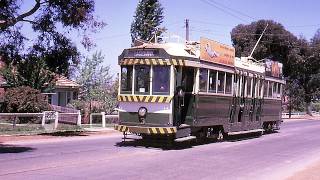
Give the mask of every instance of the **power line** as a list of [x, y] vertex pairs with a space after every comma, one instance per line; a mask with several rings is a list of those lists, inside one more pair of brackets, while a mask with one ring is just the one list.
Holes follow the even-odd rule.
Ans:
[[203, 2], [211, 6], [216, 8], [217, 9], [218, 9], [223, 12], [235, 18], [245, 22], [248, 23], [248, 21], [242, 18], [241, 18], [238, 16], [230, 12], [229, 12], [213, 3], [211, 1], [205, 0], [200, 0]]
[[221, 3], [219, 3], [213, 0], [208, 0], [210, 1], [227, 9], [234, 12], [246, 17], [252, 19], [252, 20], [256, 20], [256, 18], [254, 18], [240, 11], [229, 7]]

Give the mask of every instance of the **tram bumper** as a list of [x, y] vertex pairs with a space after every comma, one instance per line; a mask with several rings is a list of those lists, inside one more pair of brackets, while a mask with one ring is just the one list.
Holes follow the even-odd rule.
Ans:
[[177, 128], [175, 127], [148, 127], [134, 126], [120, 125], [116, 125], [115, 124], [114, 129], [121, 132], [126, 132], [140, 134], [148, 134], [153, 135], [151, 134], [157, 135], [155, 134], [159, 135], [174, 134], [177, 132]]

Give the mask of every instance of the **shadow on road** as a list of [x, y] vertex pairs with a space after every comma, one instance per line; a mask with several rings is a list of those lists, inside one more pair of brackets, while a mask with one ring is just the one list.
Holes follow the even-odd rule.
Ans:
[[[234, 142], [248, 140], [257, 138], [261, 137], [261, 133], [251, 133], [247, 134], [244, 134], [228, 136], [222, 141], [218, 141], [214, 139], [199, 139], [190, 141], [180, 142], [175, 142], [163, 140], [156, 140], [158, 139], [152, 140], [146, 140], [139, 138], [141, 137], [135, 138], [127, 137], [125, 141], [119, 142], [114, 145], [120, 147], [133, 147], [154, 148], [158, 148], [164, 150], [181, 150], [189, 148], [194, 148], [192, 147], [213, 143], [219, 143], [224, 141], [229, 142]], [[263, 134], [265, 135], [269, 135], [274, 134], [279, 132], [276, 131], [272, 131], [274, 132], [269, 132]]]
[[28, 147], [15, 146], [13, 145], [0, 144], [0, 154], [11, 153], [21, 153], [35, 150], [34, 148]]
[[66, 137], [77, 136], [87, 136], [89, 135], [85, 133], [87, 132], [81, 131], [62, 131], [60, 132], [44, 133], [43, 133], [39, 135], [52, 136], [62, 136]]
[[151, 148], [155, 148], [165, 150], [181, 150], [185, 149], [192, 148], [195, 146], [197, 146], [212, 143], [218, 141], [210, 140], [211, 139], [205, 140], [200, 140], [202, 141], [197, 140], [181, 142], [163, 141], [153, 141], [141, 139], [127, 138], [126, 137], [126, 141], [119, 142], [114, 146], [123, 147], [134, 147]]

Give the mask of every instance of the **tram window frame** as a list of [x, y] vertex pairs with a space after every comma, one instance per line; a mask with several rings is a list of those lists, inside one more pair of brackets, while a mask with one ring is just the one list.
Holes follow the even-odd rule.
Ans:
[[[217, 75], [218, 71], [216, 70], [210, 70], [209, 73], [209, 85], [208, 92], [213, 93], [217, 93]], [[212, 87], [213, 85], [214, 89], [212, 89]]]
[[[132, 93], [133, 75], [134, 75], [133, 72], [133, 68], [134, 70], [133, 66], [129, 66], [127, 65], [125, 66], [121, 66], [121, 72], [120, 77], [121, 75], [120, 86], [120, 93], [125, 94], [130, 94]], [[126, 74], [126, 78], [124, 81], [124, 77], [123, 68], [126, 68], [127, 70]], [[123, 89], [124, 85], [123, 87], [123, 84], [126, 83], [126, 87], [128, 88]], [[128, 72], [130, 72], [132, 72], [129, 75], [129, 79], [128, 76]], [[128, 69], [132, 69], [129, 71], [128, 70]]]
[[[150, 90], [151, 84], [151, 70], [152, 72], [151, 66], [147, 65], [135, 65], [134, 68], [135, 71], [134, 76], [134, 82], [135, 80], [134, 87], [134, 92], [135, 94], [150, 95], [151, 89]], [[138, 79], [137, 79], [139, 74], [138, 69], [140, 67], [147, 67], [149, 71], [145, 78], [144, 77], [144, 82], [147, 86], [144, 88], [144, 92], [139, 91], [142, 90], [142, 86], [141, 89], [138, 85]]]
[[224, 94], [225, 90], [224, 92], [225, 88], [225, 79], [226, 73], [222, 71], [218, 71], [217, 76], [217, 80], [216, 85], [217, 83], [217, 93]]
[[[199, 91], [202, 92], [207, 92], [208, 88], [208, 78], [209, 76], [208, 77], [209, 72], [208, 74], [208, 69], [202, 68], [200, 68], [199, 73]], [[203, 78], [201, 81], [202, 76]], [[202, 86], [203, 84], [204, 86], [204, 87]]]
[[278, 84], [279, 83], [275, 82], [274, 81], [273, 90], [272, 98], [277, 98], [278, 95], [277, 94], [278, 90], [277, 92]]
[[[152, 94], [155, 95], [169, 95], [170, 91], [170, 66], [153, 66], [151, 70], [152, 72]], [[160, 69], [164, 69], [168, 72], [162, 72], [159, 74], [158, 70], [157, 72], [158, 67], [160, 71]], [[163, 87], [165, 91], [158, 91]], [[168, 76], [166, 77], [161, 76], [162, 74], [163, 75]], [[161, 75], [159, 77], [158, 75]]]
[[280, 99], [281, 99], [282, 91], [282, 84], [280, 83], [278, 83], [277, 94], [277, 98]]
[[225, 80], [225, 94], [232, 94], [232, 88], [233, 78], [233, 74], [231, 73], [227, 73], [226, 71]]

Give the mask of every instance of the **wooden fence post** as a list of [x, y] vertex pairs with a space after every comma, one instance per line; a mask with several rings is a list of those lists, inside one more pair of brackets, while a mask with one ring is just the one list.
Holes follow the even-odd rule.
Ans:
[[77, 124], [80, 128], [81, 126], [81, 114], [80, 110], [78, 110], [77, 120]]
[[55, 112], [55, 116], [54, 129], [56, 130], [58, 126], [58, 118], [59, 120], [58, 116], [60, 114], [57, 112]]
[[43, 114], [42, 117], [42, 121], [41, 126], [44, 127], [45, 125], [45, 112], [41, 113]]
[[106, 127], [106, 123], [105, 112], [101, 112], [102, 120], [102, 127], [105, 128]]

